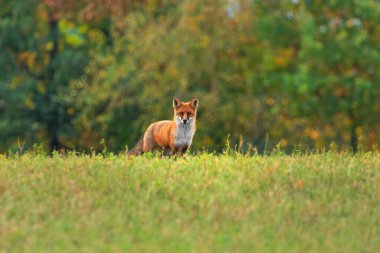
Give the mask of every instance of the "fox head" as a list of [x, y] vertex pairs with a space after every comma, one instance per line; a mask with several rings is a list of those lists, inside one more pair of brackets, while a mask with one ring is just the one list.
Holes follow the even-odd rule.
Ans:
[[193, 123], [195, 120], [199, 101], [197, 97], [194, 97], [191, 101], [187, 102], [185, 102], [181, 101], [178, 97], [174, 97], [173, 101], [174, 115], [176, 122], [180, 124], [186, 124]]

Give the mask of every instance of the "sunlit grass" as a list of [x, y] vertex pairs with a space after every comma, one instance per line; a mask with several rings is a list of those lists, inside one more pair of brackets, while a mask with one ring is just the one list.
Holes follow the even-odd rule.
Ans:
[[137, 157], [132, 159], [121, 156], [54, 155], [50, 158], [40, 154], [31, 154], [0, 157], [0, 252], [229, 252], [378, 252], [380, 245], [380, 153], [370, 153], [357, 155], [328, 153], [324, 154], [288, 156], [278, 155], [245, 157], [241, 155], [227, 153], [221, 156], [206, 154], [179, 159]]

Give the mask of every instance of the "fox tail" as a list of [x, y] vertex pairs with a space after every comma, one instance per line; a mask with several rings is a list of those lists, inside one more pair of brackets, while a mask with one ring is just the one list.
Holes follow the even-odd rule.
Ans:
[[141, 155], [143, 152], [143, 143], [144, 135], [142, 135], [136, 144], [133, 149], [132, 149], [128, 152], [128, 156], [133, 155]]

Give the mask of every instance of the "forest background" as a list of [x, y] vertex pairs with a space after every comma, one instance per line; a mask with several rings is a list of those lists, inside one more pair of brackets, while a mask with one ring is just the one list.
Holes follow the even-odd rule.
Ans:
[[36, 143], [42, 143], [46, 150], [66, 148], [82, 151], [107, 150], [117, 152], [133, 145], [151, 122], [172, 118], [172, 97], [177, 96], [186, 101], [197, 95], [200, 100], [196, 135], [191, 149], [217, 151], [223, 150], [228, 137], [231, 145], [246, 149], [251, 146], [260, 152], [277, 146], [285, 150], [334, 148], [354, 151], [379, 149], [380, 127], [380, 2], [375, 0], [286, 1], [224, 0], [81, 0], [0, 0], [0, 152], [27, 150]]

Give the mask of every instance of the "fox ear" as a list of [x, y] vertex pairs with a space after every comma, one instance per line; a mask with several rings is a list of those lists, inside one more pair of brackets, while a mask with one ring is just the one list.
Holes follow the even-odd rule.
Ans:
[[177, 109], [182, 105], [182, 101], [177, 97], [174, 97], [173, 100], [173, 108]]
[[191, 107], [195, 109], [196, 108], [198, 107], [199, 103], [199, 99], [196, 97], [194, 97], [190, 102]]

